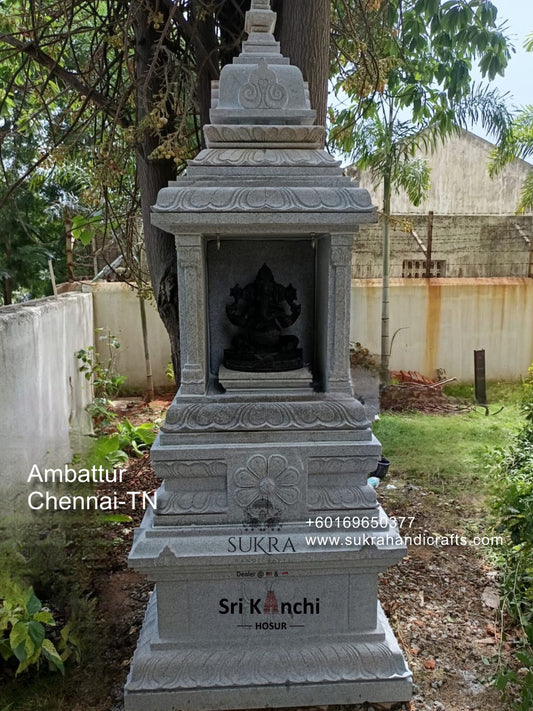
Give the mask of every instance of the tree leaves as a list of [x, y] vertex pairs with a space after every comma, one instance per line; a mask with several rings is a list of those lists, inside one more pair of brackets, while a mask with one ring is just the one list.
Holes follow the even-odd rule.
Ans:
[[531, 169], [523, 183], [521, 190], [520, 199], [516, 209], [516, 213], [523, 213], [527, 211], [533, 209], [533, 169]]
[[[493, 152], [489, 166], [489, 172], [491, 176], [495, 175], [506, 165], [517, 158], [526, 159], [533, 155], [533, 104], [524, 107], [514, 118], [508, 129], [500, 133], [497, 149]], [[533, 168], [531, 168], [522, 186], [519, 202], [516, 207], [516, 212], [520, 214], [533, 209]], [[533, 51], [533, 33], [527, 37], [524, 47], [528, 51]]]
[[430, 167], [426, 160], [419, 158], [404, 161], [397, 164], [396, 169], [393, 174], [393, 183], [397, 190], [402, 187], [407, 193], [409, 199], [413, 205], [419, 205], [428, 193], [430, 186]]
[[[494, 5], [486, 0], [391, 0], [373, 12], [361, 13], [357, 0], [336, 0], [336, 13], [343, 13], [346, 31], [352, 33], [348, 39], [343, 40], [339, 21], [339, 38], [336, 44], [338, 62], [341, 66], [340, 80], [337, 84], [353, 101], [352, 110], [360, 115], [361, 99], [367, 96], [383, 95], [387, 100], [394, 96], [395, 103], [414, 108], [414, 120], [418, 120], [420, 112], [427, 115], [427, 106], [435, 101], [436, 94], [445, 92], [449, 105], [464, 98], [470, 90], [472, 66], [477, 62], [483, 75], [490, 79], [503, 71], [509, 60], [511, 49], [500, 25], [496, 24], [497, 11]], [[389, 59], [389, 65], [382, 64], [385, 57]]]
[[[360, 167], [371, 167], [374, 178], [380, 171], [388, 170], [391, 176], [410, 176], [410, 193], [419, 199], [412, 182], [418, 173], [410, 173], [408, 162], [400, 168], [401, 163], [409, 160], [406, 142], [415, 147], [428, 138], [433, 141], [456, 130], [456, 125], [465, 126], [471, 121], [478, 121], [498, 138], [506, 132], [510, 118], [504, 99], [497, 91], [473, 85], [471, 75], [472, 66], [477, 62], [483, 74], [491, 77], [504, 70], [510, 55], [510, 48], [500, 26], [496, 24], [497, 11], [494, 5], [486, 0], [391, 0], [372, 13], [366, 13], [366, 24], [356, 10], [357, 0], [337, 0], [337, 9], [355, 13], [346, 26], [357, 33], [357, 40], [351, 39], [351, 44], [338, 43], [344, 67], [336, 86], [351, 99], [351, 107], [332, 113], [331, 144], [338, 149], [351, 155]], [[361, 61], [361, 50], [352, 58], [349, 53], [355, 47], [374, 51], [372, 71], [365, 82], [363, 77], [367, 65]], [[380, 64], [381, 55], [393, 54], [394, 62], [388, 65]], [[372, 128], [360, 118], [373, 120]], [[360, 132], [366, 132], [366, 138], [361, 138]]]
[[5, 661], [14, 655], [19, 662], [16, 674], [20, 674], [33, 664], [39, 664], [41, 653], [55, 668], [64, 673], [64, 667], [61, 658], [54, 645], [46, 636], [45, 625], [55, 625], [53, 617], [35, 594], [32, 587], [24, 589], [12, 584], [11, 589], [3, 592], [4, 597], [0, 611], [0, 632], [6, 633], [9, 629], [9, 635], [0, 639], [0, 655]]

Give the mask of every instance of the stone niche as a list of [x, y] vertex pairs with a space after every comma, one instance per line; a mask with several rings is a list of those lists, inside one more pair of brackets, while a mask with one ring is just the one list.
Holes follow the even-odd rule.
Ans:
[[[225, 351], [239, 330], [236, 326], [232, 325], [226, 313], [226, 307], [232, 301], [230, 290], [237, 284], [243, 287], [254, 282], [262, 265], [268, 265], [276, 282], [285, 285], [292, 284], [296, 291], [296, 299], [302, 311], [292, 326], [284, 330], [297, 337], [303, 353], [303, 362], [309, 370], [315, 360], [315, 342], [320, 341], [320, 324], [315, 325], [315, 298], [316, 240], [308, 236], [280, 239], [266, 237], [258, 241], [250, 236], [241, 239], [207, 240], [207, 265], [209, 336], [209, 361], [210, 375], [220, 379], [220, 368], [223, 364]], [[277, 379], [265, 377], [265, 387], [272, 380]], [[232, 386], [230, 377], [228, 383], [230, 391]], [[315, 378], [320, 379], [318, 372]], [[232, 376], [226, 372], [226, 377]]]
[[[323, 150], [324, 127], [316, 126], [301, 72], [284, 58], [272, 34], [276, 17], [266, 0], [254, 0], [245, 20], [248, 38], [239, 57], [223, 70], [212, 91], [211, 124], [205, 127], [206, 149], [189, 163], [187, 174], [160, 191], [153, 213], [153, 224], [175, 235], [178, 269], [182, 380], [151, 453], [153, 467], [161, 481], [155, 510], [148, 510], [131, 546], [130, 565], [155, 582], [125, 690], [125, 711], [209, 710], [405, 701], [411, 696], [411, 675], [377, 599], [377, 575], [402, 558], [407, 550], [366, 480], [380, 457], [380, 444], [373, 435], [364, 407], [353, 396], [349, 367], [350, 279], [353, 236], [359, 225], [377, 220], [368, 193], [344, 176], [338, 162]], [[269, 340], [278, 326], [285, 340]]]

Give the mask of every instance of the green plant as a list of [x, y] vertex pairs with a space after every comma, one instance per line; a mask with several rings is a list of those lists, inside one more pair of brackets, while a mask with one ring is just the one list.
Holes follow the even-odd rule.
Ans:
[[519, 688], [520, 698], [515, 704], [516, 711], [529, 711], [533, 706], [533, 371], [530, 367], [528, 378], [525, 382], [519, 407], [527, 420], [507, 447], [495, 450], [492, 467], [493, 493], [490, 504], [496, 519], [497, 530], [506, 534], [507, 543], [501, 550], [501, 562], [503, 595], [502, 600], [503, 607], [520, 623], [524, 634], [522, 648], [515, 652], [516, 660], [523, 665], [520, 674], [508, 668], [503, 670], [496, 682], [497, 687], [504, 692], [511, 686]]
[[[94, 396], [107, 399], [115, 397], [118, 393], [121, 385], [125, 382], [125, 377], [116, 373], [115, 369], [116, 353], [121, 343], [109, 332], [107, 334], [99, 336], [99, 340], [107, 342], [108, 350], [108, 358], [103, 362], [101, 353], [95, 350], [94, 346], [89, 346], [76, 352], [75, 356], [81, 363], [79, 371], [84, 373], [86, 380], [92, 381], [95, 392]], [[96, 329], [97, 333], [104, 329]]]
[[98, 438], [92, 447], [88, 456], [92, 464], [106, 468], [113, 468], [120, 464], [128, 461], [128, 455], [124, 450], [120, 448], [120, 437], [118, 433], [104, 436]]
[[119, 448], [122, 449], [128, 448], [132, 450], [136, 456], [142, 456], [144, 450], [153, 444], [157, 435], [157, 426], [150, 422], [143, 423], [135, 426], [126, 418], [122, 423], [118, 422], [116, 426], [117, 432], [119, 436]]
[[174, 370], [173, 366], [172, 361], [169, 361], [165, 370], [165, 374], [170, 383], [175, 384], [176, 384], [176, 382]]
[[525, 649], [521, 651], [517, 651], [515, 655], [517, 659], [523, 666], [519, 673], [510, 669], [503, 670], [498, 676], [495, 683], [496, 687], [501, 691], [505, 693], [510, 684], [520, 689], [520, 698], [516, 700], [513, 705], [516, 711], [530, 711], [533, 707], [533, 652], [531, 646], [533, 643], [533, 628], [530, 632], [529, 643], [529, 649]]
[[94, 400], [87, 405], [86, 408], [98, 430], [101, 430], [111, 424], [116, 418], [116, 414], [109, 409], [109, 401], [105, 398], [94, 398]]
[[522, 395], [520, 402], [521, 409], [527, 421], [533, 426], [533, 365], [528, 368], [528, 375], [524, 381]]
[[92, 447], [88, 456], [92, 464], [97, 466], [101, 465], [107, 468], [114, 467], [127, 461], [130, 455], [140, 457], [153, 443], [157, 435], [158, 425], [150, 422], [134, 425], [126, 418], [123, 422], [116, 422], [116, 432], [98, 438]]
[[[15, 656], [19, 663], [16, 671], [17, 675], [24, 671], [33, 664], [39, 665], [42, 657], [47, 659], [51, 668], [58, 670], [64, 675], [64, 666], [62, 657], [51, 640], [47, 638], [45, 626], [54, 626], [55, 622], [51, 613], [41, 602], [35, 594], [32, 587], [24, 589], [13, 583], [5, 586], [6, 590], [3, 595], [2, 605], [0, 609], [0, 630], [3, 636], [0, 642], [0, 653], [5, 661]], [[65, 646], [68, 642], [68, 630], [64, 637]]]
[[[120, 342], [108, 331], [107, 334], [99, 335], [99, 340], [106, 342], [108, 350], [107, 358], [103, 361], [101, 351], [96, 351], [93, 345], [75, 352], [75, 356], [80, 362], [79, 371], [83, 373], [86, 380], [92, 382], [95, 398], [86, 408], [90, 415], [96, 427], [100, 431], [116, 419], [116, 415], [110, 410], [110, 399], [116, 397], [126, 378], [116, 372], [116, 357]], [[96, 328], [96, 333], [104, 330]]]

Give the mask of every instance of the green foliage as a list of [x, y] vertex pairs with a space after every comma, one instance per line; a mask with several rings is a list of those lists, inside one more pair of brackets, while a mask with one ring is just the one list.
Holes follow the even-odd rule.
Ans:
[[157, 426], [150, 422], [134, 425], [127, 419], [122, 422], [116, 422], [116, 432], [105, 436], [99, 437], [92, 447], [88, 456], [91, 462], [97, 466], [102, 466], [106, 468], [112, 468], [126, 462], [130, 456], [141, 457], [153, 443], [157, 435]]
[[520, 407], [526, 418], [527, 422], [533, 426], [533, 365], [528, 370], [528, 375], [525, 379], [523, 386], [522, 395], [520, 403]]
[[[13, 255], [23, 245], [43, 242], [56, 259], [57, 281], [65, 279], [65, 236], [75, 237], [75, 277], [85, 277], [93, 271], [92, 244], [105, 259], [120, 250], [130, 274], [141, 272], [132, 252], [140, 237], [136, 225], [140, 212], [135, 156], [137, 147], [146, 144], [140, 153], [157, 158], [156, 173], [166, 159], [176, 168], [183, 168], [201, 142], [197, 110], [196, 53], [191, 38], [199, 36], [196, 23], [204, 22], [206, 9], [197, 12], [190, 0], [171, 9], [154, 1], [137, 4], [133, 12], [131, 3], [103, 3], [90, 0], [3, 0], [0, 21], [0, 133], [2, 138], [0, 200], [0, 216], [4, 227], [8, 219], [17, 222], [17, 204], [33, 202], [29, 223], [35, 225], [47, 224], [45, 236], [37, 226], [38, 237], [25, 235], [20, 224], [14, 233], [4, 232], [0, 235], [0, 256], [4, 239], [13, 242]], [[49, 281], [35, 279], [47, 265], [41, 253], [34, 254], [37, 269], [23, 268], [11, 258], [8, 267], [0, 263], [0, 281], [6, 284], [6, 294], [19, 286], [37, 297], [49, 290]], [[217, 75], [212, 51], [202, 45], [202, 64], [213, 78]], [[149, 49], [140, 59], [148, 64], [140, 69], [136, 49], [149, 43]], [[211, 3], [211, 18], [228, 14]], [[136, 27], [142, 26], [142, 41], [136, 39]], [[136, 85], [138, 72], [146, 78]], [[213, 41], [216, 45], [216, 29], [213, 21]]]
[[336, 60], [332, 72], [344, 109], [330, 109], [330, 145], [350, 157], [360, 169], [369, 170], [374, 185], [383, 182], [383, 287], [381, 349], [381, 379], [383, 384], [388, 383], [390, 349], [387, 289], [390, 269], [390, 238], [391, 198], [393, 190], [405, 190], [410, 201], [417, 205], [421, 203], [430, 188], [429, 169], [425, 161], [414, 156], [418, 149], [431, 147], [471, 121], [480, 121], [489, 132], [499, 138], [508, 131], [510, 116], [504, 101], [497, 91], [473, 85], [470, 69], [477, 63], [483, 76], [492, 79], [506, 67], [511, 52], [501, 26], [496, 23], [497, 10], [489, 0], [370, 0], [335, 0], [333, 6], [335, 49]]
[[[512, 688], [517, 686], [520, 690], [520, 698], [514, 702], [512, 708], [516, 711], [530, 711], [533, 707], [533, 652], [525, 650], [520, 652], [516, 652], [516, 658], [526, 673], [520, 674], [510, 669], [505, 669], [498, 675], [495, 685], [501, 691], [505, 693], [509, 686]], [[533, 639], [533, 629], [530, 633], [530, 639]]]
[[[53, 260], [57, 278], [62, 280], [65, 276], [64, 243], [61, 238], [65, 232], [61, 220], [49, 213], [49, 207], [55, 196], [52, 190], [44, 187], [33, 191], [27, 184], [18, 189], [16, 200], [12, 197], [6, 198], [4, 203], [0, 200], [0, 220], [2, 227], [0, 234], [0, 303], [8, 304], [17, 300], [17, 296], [35, 298], [52, 294], [48, 266], [48, 258]], [[16, 175], [17, 166], [9, 163], [11, 150], [8, 141], [2, 143], [2, 154], [9, 167], [4, 166], [4, 178], [8, 180]]]
[[[45, 626], [54, 626], [55, 622], [51, 613], [41, 602], [35, 594], [32, 587], [23, 589], [14, 584], [9, 585], [4, 581], [0, 614], [0, 632], [3, 636], [0, 640], [0, 653], [4, 660], [9, 660], [13, 655], [18, 660], [17, 675], [26, 670], [34, 664], [39, 666], [43, 657], [48, 660], [50, 668], [59, 670], [64, 675], [64, 661], [52, 641], [46, 637], [46, 631]], [[64, 644], [68, 645], [68, 629], [63, 636]]]
[[[514, 117], [510, 127], [500, 138], [497, 149], [493, 153], [489, 167], [490, 175], [496, 175], [505, 165], [518, 158], [526, 160], [533, 155], [533, 105], [527, 105]], [[515, 209], [518, 214], [522, 213], [533, 208], [533, 167], [527, 175], [522, 187], [520, 199]], [[528, 52], [533, 52], [533, 33], [527, 36], [524, 46]]]
[[173, 384], [176, 384], [176, 382], [174, 370], [173, 366], [172, 361], [169, 361], [165, 370], [165, 375], [169, 382]]
[[503, 692], [510, 683], [520, 687], [520, 702], [514, 707], [519, 711], [529, 711], [533, 702], [533, 371], [530, 367], [529, 375], [525, 383], [520, 407], [527, 420], [507, 447], [496, 449], [492, 463], [493, 487], [491, 507], [496, 519], [497, 530], [506, 534], [507, 542], [501, 551], [502, 565], [503, 605], [520, 623], [524, 632], [524, 648], [516, 652], [517, 659], [527, 671], [522, 676], [508, 669], [499, 676], [498, 685]]
[[413, 161], [414, 150], [432, 144], [471, 121], [477, 121], [499, 138], [508, 130], [509, 115], [502, 98], [496, 91], [474, 86], [471, 79], [471, 68], [477, 60], [482, 75], [491, 79], [505, 69], [510, 53], [502, 27], [496, 23], [497, 10], [493, 4], [484, 0], [460, 0], [452, 2], [435, 0], [395, 0], [367, 3], [365, 8], [348, 0], [336, 0], [334, 16], [338, 18], [336, 50], [341, 72], [336, 66], [337, 90], [348, 97], [349, 107], [330, 111], [332, 145], [352, 157], [360, 168], [370, 169], [375, 179], [387, 179], [396, 188], [404, 188], [413, 203], [418, 205], [430, 185], [427, 167], [420, 159]]
[[115, 544], [111, 537], [123, 529], [121, 525], [104, 523], [95, 512], [65, 512], [59, 515], [42, 513], [36, 516], [21, 515], [0, 517], [0, 603], [7, 591], [15, 585], [24, 593], [31, 585], [37, 598], [49, 604], [56, 622], [55, 626], [45, 624], [45, 638], [53, 643], [65, 668], [65, 675], [47, 672], [50, 663], [42, 652], [40, 669], [34, 664], [21, 674], [15, 675], [18, 659], [14, 656], [5, 662], [0, 656], [0, 710], [11, 704], [13, 711], [54, 711], [73, 708], [81, 698], [84, 708], [106, 708], [109, 691], [109, 667], [113, 662], [109, 655], [115, 627], [102, 617], [95, 592], [107, 587], [102, 575], [103, 562]]
[[[117, 396], [121, 385], [125, 382], [126, 378], [116, 372], [116, 355], [121, 343], [109, 332], [108, 332], [100, 335], [99, 339], [108, 350], [107, 357], [103, 357], [100, 351], [96, 350], [94, 346], [89, 346], [76, 352], [75, 356], [80, 362], [79, 371], [83, 373], [86, 380], [92, 383], [95, 396], [93, 400], [86, 408], [92, 418], [97, 430], [101, 430], [110, 424], [109, 423], [117, 418], [110, 409], [110, 399]], [[104, 329], [97, 329], [97, 334]]]
[[72, 233], [75, 238], [80, 240], [83, 245], [86, 246], [90, 245], [93, 239], [97, 236], [101, 229], [102, 221], [102, 215], [101, 211], [95, 211], [90, 217], [80, 214], [73, 217], [72, 222]]
[[143, 452], [154, 443], [157, 433], [157, 428], [153, 423], [148, 422], [137, 425], [132, 425], [130, 421], [126, 418], [123, 422], [117, 422], [116, 427], [119, 438], [119, 448], [132, 450], [136, 456], [142, 456]]
[[113, 468], [128, 461], [129, 457], [127, 453], [120, 446], [120, 435], [118, 433], [110, 435], [102, 436], [98, 438], [88, 454], [88, 459], [96, 466], [101, 466], [105, 468]]
[[[115, 372], [116, 351], [120, 348], [120, 342], [110, 332], [99, 336], [99, 340], [105, 343], [108, 348], [108, 356], [104, 361], [100, 352], [96, 351], [94, 346], [89, 346], [85, 349], [81, 349], [75, 353], [76, 358], [80, 361], [79, 371], [84, 373], [85, 379], [92, 382], [97, 397], [108, 398], [113, 398], [118, 394], [120, 387], [125, 381], [125, 377], [120, 375]], [[100, 328], [97, 332], [104, 330]]]
[[97, 431], [103, 430], [108, 426], [116, 419], [116, 414], [109, 409], [110, 404], [107, 398], [97, 397], [85, 407], [91, 417]]
[[[496, 474], [495, 491], [492, 507], [498, 519], [498, 529], [508, 534], [510, 545], [509, 554], [517, 564], [522, 558], [524, 563], [521, 587], [530, 603], [530, 611], [533, 616], [533, 426], [529, 423], [524, 426], [516, 436], [511, 446], [495, 452], [494, 465]], [[515, 576], [512, 588], [516, 590], [517, 580]]]

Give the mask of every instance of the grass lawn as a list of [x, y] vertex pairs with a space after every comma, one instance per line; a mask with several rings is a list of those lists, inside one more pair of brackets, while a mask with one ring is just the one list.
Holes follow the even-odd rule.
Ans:
[[[517, 404], [521, 390], [521, 384], [488, 384], [489, 413], [494, 413], [503, 407], [501, 413], [485, 415], [484, 408], [457, 415], [394, 414], [383, 413], [372, 429], [382, 444], [384, 456], [391, 461], [390, 474], [394, 475], [435, 492], [445, 491], [452, 496], [472, 496], [473, 492], [479, 495], [485, 488], [487, 468], [490, 464], [490, 453], [492, 449], [505, 445], [509, 437], [519, 426], [521, 419]], [[473, 401], [473, 386], [455, 386], [448, 389], [447, 394]]]

